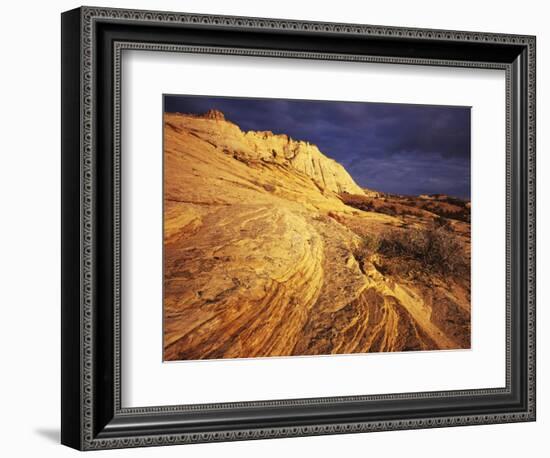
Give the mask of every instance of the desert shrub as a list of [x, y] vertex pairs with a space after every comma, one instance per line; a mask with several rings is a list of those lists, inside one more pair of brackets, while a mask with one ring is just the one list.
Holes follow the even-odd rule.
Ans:
[[378, 212], [392, 216], [396, 216], [399, 214], [397, 210], [395, 205], [388, 205], [386, 206], [382, 206], [375, 210]]
[[380, 241], [378, 236], [369, 234], [361, 236], [360, 241], [353, 250], [353, 255], [359, 264], [362, 271], [363, 269], [363, 263], [372, 255], [378, 252]]
[[406, 209], [404, 209], [400, 211], [401, 216], [415, 216], [415, 213], [413, 211]]
[[457, 209], [446, 209], [439, 206], [435, 205], [428, 208], [427, 209], [432, 212], [443, 218], [452, 219], [469, 223], [470, 221], [470, 213], [469, 209], [465, 207], [461, 207]]
[[448, 219], [444, 217], [437, 215], [435, 219], [434, 218], [434, 223], [435, 227], [442, 227], [446, 229], [450, 229], [452, 226]]
[[461, 244], [455, 235], [444, 226], [433, 225], [427, 228], [409, 228], [405, 230], [394, 230], [383, 235], [379, 241], [378, 252], [388, 257], [399, 258], [416, 262], [425, 270], [445, 274], [463, 274], [469, 270], [469, 262]]
[[373, 254], [379, 251], [380, 243], [380, 238], [376, 235], [372, 235], [363, 235], [361, 238], [361, 250], [368, 254]]
[[350, 194], [346, 192], [340, 194], [340, 197], [345, 204], [363, 211], [375, 211], [374, 202], [373, 204], [373, 199], [369, 198], [365, 196]]
[[456, 205], [462, 207], [466, 207], [466, 204], [467, 202], [468, 201], [457, 198], [451, 196], [447, 196], [445, 200], [447, 202], [451, 204]]

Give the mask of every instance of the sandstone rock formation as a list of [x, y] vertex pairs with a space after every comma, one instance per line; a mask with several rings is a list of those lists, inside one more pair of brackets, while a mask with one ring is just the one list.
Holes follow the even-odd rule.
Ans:
[[[244, 132], [219, 111], [211, 110], [202, 116], [168, 113], [164, 117], [164, 261], [164, 360], [228, 358], [391, 351], [470, 348], [470, 273], [432, 271], [423, 259], [409, 259], [389, 249], [384, 234], [420, 231], [442, 219], [437, 213], [406, 202], [393, 202], [373, 191], [361, 189], [342, 166], [326, 156], [314, 145], [269, 132]], [[449, 237], [455, 237], [464, 256], [469, 256], [469, 223], [450, 219], [445, 225]], [[378, 206], [362, 208], [366, 200], [376, 200]]]

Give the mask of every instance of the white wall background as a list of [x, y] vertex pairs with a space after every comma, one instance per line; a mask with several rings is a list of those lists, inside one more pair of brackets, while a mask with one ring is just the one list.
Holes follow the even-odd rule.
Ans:
[[[0, 352], [2, 363], [0, 370], [0, 453], [4, 456], [69, 456], [77, 453], [59, 445], [60, 293], [60, 12], [79, 6], [79, 2], [65, 0], [54, 2], [32, 1], [4, 4], [2, 10], [0, 92], [0, 288]], [[468, 0], [450, 3], [425, 0], [366, 3], [352, 0], [299, 2], [292, 0], [266, 2], [239, 0], [131, 0], [99, 1], [94, 4], [103, 6], [301, 19], [528, 34], [536, 34], [538, 39], [538, 274], [539, 284], [538, 307], [538, 421], [534, 423], [272, 440], [103, 452], [109, 456], [174, 456], [184, 454], [190, 457], [236, 456], [240, 457], [313, 455], [322, 456], [364, 455], [391, 457], [405, 454], [411, 457], [467, 457], [487, 453], [502, 457], [526, 455], [543, 456], [548, 447], [547, 435], [550, 427], [549, 363], [550, 335], [544, 331], [550, 324], [550, 314], [546, 306], [550, 299], [550, 290], [544, 282], [550, 275], [549, 244], [550, 218], [546, 212], [550, 195], [550, 160], [546, 152], [549, 148], [549, 136], [544, 128], [550, 121], [550, 97], [546, 80], [550, 80], [549, 46], [550, 40], [545, 4], [534, 0], [514, 1], [504, 0], [483, 2]]]

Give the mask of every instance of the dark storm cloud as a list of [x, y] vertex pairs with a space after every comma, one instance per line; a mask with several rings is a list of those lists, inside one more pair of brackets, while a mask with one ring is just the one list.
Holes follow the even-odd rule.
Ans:
[[226, 118], [236, 123], [244, 130], [269, 130], [275, 133], [285, 133], [296, 139], [308, 141], [317, 145], [322, 152], [343, 164], [359, 185], [382, 191], [403, 194], [440, 193], [469, 198], [470, 192], [470, 107], [458, 107], [393, 104], [266, 99], [188, 96], [165, 96], [165, 111], [200, 114], [214, 108], [224, 112]]

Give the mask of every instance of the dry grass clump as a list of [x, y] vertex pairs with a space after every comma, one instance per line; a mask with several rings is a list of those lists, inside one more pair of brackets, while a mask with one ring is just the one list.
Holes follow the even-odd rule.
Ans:
[[398, 258], [419, 263], [424, 270], [435, 273], [460, 275], [466, 273], [469, 269], [469, 261], [461, 243], [455, 235], [444, 226], [433, 225], [427, 228], [409, 228], [405, 230], [396, 230], [386, 233], [379, 240], [378, 253], [391, 258]]

